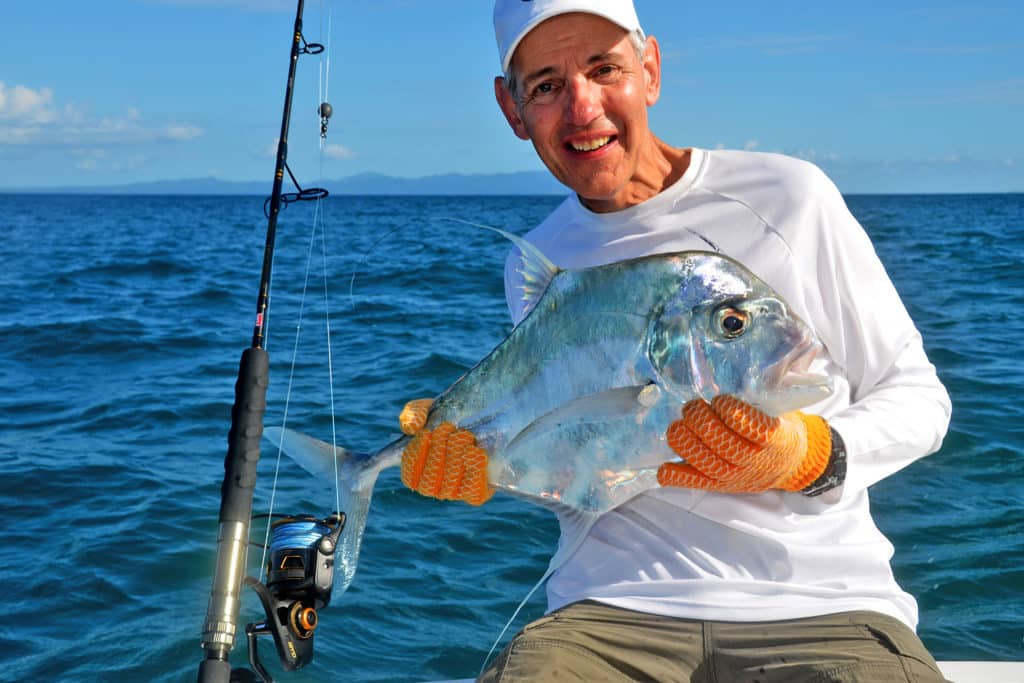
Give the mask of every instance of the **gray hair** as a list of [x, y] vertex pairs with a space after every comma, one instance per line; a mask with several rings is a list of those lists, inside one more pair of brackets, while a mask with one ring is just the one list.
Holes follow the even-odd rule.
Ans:
[[[642, 62], [646, 49], [646, 37], [642, 29], [638, 28], [636, 30], [629, 32], [629, 37], [639, 60]], [[514, 73], [510, 62], [509, 68], [503, 73], [505, 86], [514, 99], [518, 99], [518, 82]]]

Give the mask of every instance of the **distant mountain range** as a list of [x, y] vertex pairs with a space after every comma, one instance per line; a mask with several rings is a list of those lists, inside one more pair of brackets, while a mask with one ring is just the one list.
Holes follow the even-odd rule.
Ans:
[[[544, 171], [520, 172], [492, 174], [447, 174], [415, 178], [404, 178], [372, 173], [366, 173], [333, 180], [326, 180], [321, 184], [332, 194], [349, 195], [562, 195], [569, 191]], [[197, 178], [163, 181], [142, 182], [104, 186], [72, 186], [41, 188], [0, 188], [0, 193], [155, 195], [269, 195], [272, 189], [271, 182], [253, 181], [227, 181], [214, 178]], [[294, 191], [293, 187], [286, 180], [285, 191]]]

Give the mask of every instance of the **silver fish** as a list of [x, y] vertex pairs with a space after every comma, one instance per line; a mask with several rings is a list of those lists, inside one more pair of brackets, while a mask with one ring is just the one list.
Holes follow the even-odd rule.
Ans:
[[[774, 416], [821, 401], [832, 391], [828, 377], [808, 371], [821, 346], [809, 328], [771, 288], [736, 261], [716, 253], [695, 251], [649, 256], [585, 269], [560, 270], [527, 241], [499, 230], [518, 246], [523, 256], [524, 296], [534, 303], [526, 316], [496, 348], [434, 400], [425, 427], [430, 429], [445, 421], [472, 432], [489, 454], [488, 480], [498, 489], [578, 516], [586, 529], [599, 516], [644, 491], [657, 487], [656, 472], [660, 463], [678, 459], [666, 444], [665, 431], [686, 401], [729, 393]], [[401, 454], [410, 437], [398, 438], [373, 455], [353, 453], [287, 429], [266, 429], [266, 435], [306, 469], [329, 480], [337, 476], [347, 504], [347, 525], [339, 546], [335, 590], [345, 590], [354, 575], [373, 486], [380, 471], [400, 464]]]

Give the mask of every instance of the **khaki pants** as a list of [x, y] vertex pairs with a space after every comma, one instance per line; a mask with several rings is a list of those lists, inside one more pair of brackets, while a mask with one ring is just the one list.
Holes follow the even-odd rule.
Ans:
[[586, 601], [564, 607], [526, 626], [478, 679], [485, 682], [556, 681], [563, 682], [638, 681], [711, 683], [840, 682], [944, 682], [934, 660], [913, 631], [896, 619], [879, 613], [862, 611], [775, 622], [705, 622], [650, 615]]

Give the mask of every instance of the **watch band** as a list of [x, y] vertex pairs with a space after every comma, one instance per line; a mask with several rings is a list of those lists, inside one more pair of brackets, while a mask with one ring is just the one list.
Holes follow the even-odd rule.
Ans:
[[831, 448], [829, 460], [825, 470], [815, 481], [799, 492], [807, 496], [816, 496], [842, 485], [845, 480], [847, 468], [847, 456], [844, 441], [837, 431], [830, 426]]

